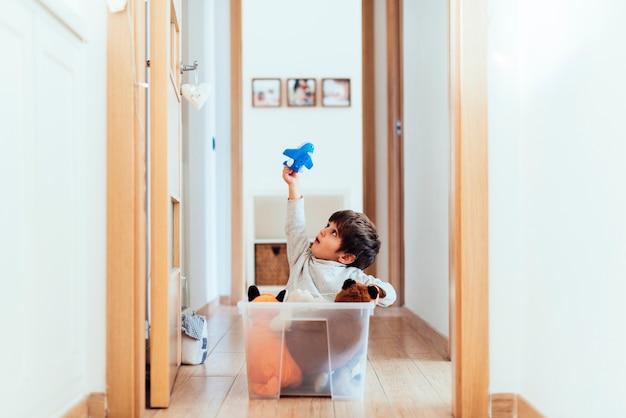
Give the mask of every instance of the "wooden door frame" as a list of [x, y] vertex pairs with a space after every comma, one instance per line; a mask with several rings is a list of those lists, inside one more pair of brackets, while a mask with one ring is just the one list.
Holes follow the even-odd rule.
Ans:
[[[404, 135], [402, 131], [403, 115], [403, 75], [402, 16], [402, 0], [386, 0], [386, 46], [387, 112], [386, 116], [387, 168], [387, 182], [388, 232], [389, 270], [387, 276], [397, 293], [397, 305], [404, 306], [404, 255], [405, 251], [404, 243]], [[400, 121], [400, 133], [397, 133], [396, 121]]]
[[[180, 176], [181, 122], [180, 107], [181, 59], [180, 55], [181, 39], [181, 12], [179, 3], [168, 1], [151, 2], [149, 7], [150, 37], [150, 135], [149, 140], [150, 181], [150, 226], [150, 334], [149, 338], [150, 378], [149, 404], [153, 408], [164, 408], [169, 406], [171, 393], [180, 363], [181, 342], [180, 329], [181, 324], [180, 293], [180, 233], [181, 181]], [[177, 121], [172, 125], [170, 102], [172, 93], [177, 101]], [[172, 136], [176, 128], [176, 152], [172, 148]]]
[[449, 0], [449, 75], [451, 120], [450, 223], [450, 336], [451, 358], [453, 365], [453, 415], [458, 418], [487, 417], [489, 412], [489, 344], [488, 249], [488, 139], [487, 116], [487, 0]]
[[145, 372], [146, 262], [146, 169], [147, 165], [145, 152], [146, 138], [146, 90], [139, 85], [146, 82], [145, 72], [146, 42], [145, 32], [146, 26], [145, 0], [132, 0], [127, 3], [132, 20], [132, 28], [126, 11], [119, 13], [107, 13], [107, 247], [106, 356], [107, 410], [108, 416], [140, 417], [146, 409]]
[[[377, 190], [376, 182], [377, 172], [371, 168], [376, 166], [376, 127], [375, 112], [376, 106], [374, 85], [376, 81], [375, 66], [375, 40], [374, 31], [375, 25], [374, 0], [362, 0], [362, 101], [362, 127], [363, 169], [362, 173], [363, 181], [363, 210], [374, 223], [378, 225], [376, 200]], [[378, 269], [376, 263], [367, 269], [367, 273], [378, 277]]]
[[245, 266], [246, 252], [244, 227], [245, 221], [243, 203], [243, 174], [241, 168], [243, 164], [243, 147], [242, 86], [242, 9], [241, 0], [230, 0], [230, 52], [231, 98], [230, 108], [231, 118], [230, 124], [231, 132], [231, 232], [231, 286], [230, 303], [235, 304], [245, 296]]

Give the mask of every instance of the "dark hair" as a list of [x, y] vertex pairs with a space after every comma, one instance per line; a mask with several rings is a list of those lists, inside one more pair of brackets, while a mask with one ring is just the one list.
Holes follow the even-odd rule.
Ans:
[[373, 264], [380, 249], [380, 240], [375, 226], [365, 214], [349, 210], [343, 210], [333, 213], [329, 219], [329, 222], [333, 222], [337, 227], [339, 235], [341, 239], [341, 245], [338, 251], [343, 251], [356, 255], [355, 261], [348, 265], [364, 269]]

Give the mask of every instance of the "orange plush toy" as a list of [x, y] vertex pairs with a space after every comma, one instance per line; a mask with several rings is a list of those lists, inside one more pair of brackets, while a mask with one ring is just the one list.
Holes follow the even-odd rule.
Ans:
[[[302, 371], [290, 354], [282, 335], [282, 330], [273, 330], [270, 325], [270, 321], [276, 316], [279, 310], [270, 309], [270, 310], [258, 310], [254, 313], [253, 322], [246, 339], [246, 355], [248, 379], [250, 394], [254, 394], [260, 397], [277, 397], [281, 387], [298, 387], [302, 381]], [[275, 296], [271, 294], [261, 294], [256, 286], [252, 285], [248, 290], [248, 301], [253, 302], [283, 302], [286, 292], [282, 291]], [[281, 368], [281, 356], [282, 358], [282, 371]]]

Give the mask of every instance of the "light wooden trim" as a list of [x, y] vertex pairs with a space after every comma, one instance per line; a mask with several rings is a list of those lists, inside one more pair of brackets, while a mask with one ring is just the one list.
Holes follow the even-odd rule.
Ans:
[[139, 83], [145, 82], [145, 6], [143, 0], [130, 0], [128, 6], [134, 27], [130, 28], [127, 13], [107, 14], [107, 272], [106, 371], [108, 412], [109, 416], [141, 417], [145, 409], [145, 276], [146, 251], [145, 238], [146, 233], [145, 216], [145, 125], [145, 89], [134, 86], [133, 71]]
[[[134, 247], [135, 269], [134, 318], [135, 352], [134, 363], [123, 367], [132, 367], [135, 371], [134, 396], [136, 417], [141, 416], [145, 410], [146, 400], [146, 341], [145, 337], [147, 304], [146, 300], [147, 278], [147, 211], [147, 186], [146, 182], [147, 162], [146, 156], [147, 140], [147, 92], [145, 88], [135, 86], [136, 109], [135, 142], [135, 180], [135, 209], [134, 213], [136, 234], [136, 241]], [[144, 0], [133, 0], [135, 35], [135, 71], [138, 84], [147, 82], [145, 69], [147, 52], [146, 43], [147, 18]], [[110, 404], [110, 396], [107, 396], [108, 411], [111, 411]]]
[[546, 416], [541, 413], [536, 409], [521, 395], [517, 395], [517, 418], [546, 418]]
[[62, 418], [89, 418], [89, 410], [87, 402], [87, 399], [83, 399], [80, 403], [75, 406], [63, 415]]
[[171, 0], [170, 2], [171, 8], [170, 12], [171, 20], [171, 24], [172, 22], [175, 26], [176, 31], [180, 32], [181, 22], [181, 0]]
[[230, 23], [231, 49], [230, 53], [231, 77], [231, 277], [231, 288], [230, 303], [235, 304], [242, 299], [245, 293], [245, 244], [243, 198], [243, 181], [241, 168], [243, 164], [242, 123], [242, 26], [242, 11], [241, 0], [230, 0]]
[[172, 254], [172, 266], [180, 269], [181, 265], [181, 207], [180, 200], [173, 196], [170, 196], [171, 200], [172, 208], [172, 223], [173, 237]]
[[388, 175], [387, 179], [388, 191], [388, 221], [389, 281], [395, 288], [397, 295], [396, 305], [404, 306], [404, 183], [403, 154], [403, 135], [397, 136], [395, 124], [397, 120], [403, 121], [402, 44], [402, 19], [401, 0], [386, 0], [387, 62], [387, 129]]
[[[375, 42], [374, 19], [374, 0], [362, 0], [362, 118], [363, 163], [362, 167], [363, 185], [363, 212], [377, 225], [376, 198], [376, 181], [377, 175], [376, 158], [376, 140], [375, 107], [376, 100], [375, 91]], [[372, 275], [377, 276], [376, 262], [367, 269], [367, 273]]]
[[491, 411], [490, 418], [515, 418], [517, 415], [517, 398], [516, 394], [512, 393], [497, 393], [491, 395]]
[[78, 404], [69, 411], [63, 415], [63, 418], [106, 418], [106, 395], [103, 393], [92, 393], [86, 397]]
[[172, 61], [171, 70], [174, 84], [178, 99], [180, 100], [180, 89], [182, 77], [181, 72], [182, 45], [181, 40], [181, 7], [180, 0], [170, 0], [170, 23], [171, 45], [171, 51], [170, 56]]
[[491, 418], [545, 418], [545, 415], [542, 414], [536, 409], [521, 395], [512, 393], [496, 393], [491, 395]]
[[92, 393], [87, 397], [88, 413], [89, 413], [88, 418], [105, 418], [107, 414], [106, 413], [106, 394], [102, 393]]
[[458, 418], [488, 417], [489, 400], [488, 396], [489, 376], [488, 305], [488, 253], [487, 102], [487, 0], [450, 0], [450, 78], [451, 134], [450, 264], [450, 309], [451, 356], [453, 363], [453, 415]]
[[[171, 255], [169, 247], [169, 229], [162, 226], [170, 224], [170, 198], [168, 176], [168, 139], [169, 131], [167, 106], [150, 106], [150, 113], [150, 167], [150, 184], [151, 196], [150, 200], [151, 274], [151, 323], [169, 324], [170, 316], [168, 297]], [[168, 53], [170, 45], [170, 16], [171, 4], [167, 2], [150, 2], [150, 62], [150, 87], [152, 103], [168, 103], [168, 91], [170, 87], [170, 66]], [[170, 363], [168, 327], [151, 326], [150, 339], [150, 361], [151, 365], [150, 386], [150, 407], [167, 407], [169, 403], [170, 384], [174, 377], [167, 365], [164, 369], [160, 368]]]

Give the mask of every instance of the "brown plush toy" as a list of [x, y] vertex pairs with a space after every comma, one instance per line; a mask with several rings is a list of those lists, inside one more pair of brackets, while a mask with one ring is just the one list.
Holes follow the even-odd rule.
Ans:
[[359, 283], [352, 279], [346, 279], [343, 284], [342, 289], [336, 296], [335, 302], [368, 302], [372, 300], [377, 300], [379, 293], [379, 288], [374, 285], [367, 285]]
[[[262, 397], [273, 397], [278, 396], [280, 387], [298, 387], [302, 381], [302, 375], [301, 370], [290, 354], [282, 338], [282, 332], [270, 329], [270, 321], [277, 315], [275, 310], [257, 310], [253, 319], [253, 323], [246, 338], [246, 357], [249, 388], [252, 393]], [[256, 286], [252, 285], [248, 291], [248, 298], [250, 302], [283, 302], [286, 293], [285, 289], [276, 296], [269, 294], [261, 294]], [[282, 351], [282, 361], [279, 355]]]

